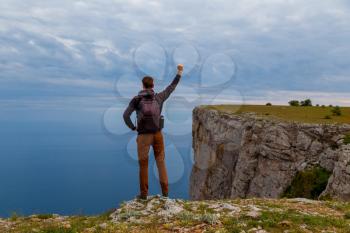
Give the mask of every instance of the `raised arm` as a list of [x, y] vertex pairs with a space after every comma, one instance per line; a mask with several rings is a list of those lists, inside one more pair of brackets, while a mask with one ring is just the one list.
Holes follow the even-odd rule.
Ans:
[[159, 93], [158, 94], [159, 99], [163, 102], [166, 100], [175, 89], [180, 80], [181, 77], [183, 72], [183, 65], [181, 64], [180, 63], [177, 67], [177, 73], [175, 77], [171, 83], [166, 89]]
[[123, 117], [125, 124], [132, 130], [136, 130], [136, 126], [133, 123], [130, 117], [131, 115], [135, 110], [136, 102], [137, 102], [137, 98], [135, 96], [130, 102], [128, 106], [124, 112]]

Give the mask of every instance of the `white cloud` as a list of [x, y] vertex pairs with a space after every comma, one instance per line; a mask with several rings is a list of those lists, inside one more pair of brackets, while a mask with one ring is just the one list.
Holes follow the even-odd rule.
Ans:
[[249, 96], [245, 96], [246, 98], [246, 103], [253, 104], [266, 104], [268, 101], [274, 104], [287, 105], [290, 100], [294, 99], [298, 100], [311, 99], [313, 102], [313, 104], [328, 105], [330, 104], [335, 105], [346, 106], [350, 106], [350, 92], [331, 92], [309, 91], [301, 91], [281, 90], [276, 91], [262, 91], [256, 95]]
[[[223, 53], [233, 56], [238, 66], [238, 83], [243, 89], [304, 90], [308, 88], [312, 91], [346, 93], [344, 83], [350, 75], [350, 30], [350, 6], [347, 0], [325, 0], [321, 1], [311, 0], [239, 0], [235, 1], [219, 0], [165, 1], [147, 0], [92, 0], [88, 1], [54, 0], [30, 0], [26, 1], [16, 0], [2, 0], [0, 4], [0, 78], [19, 80], [25, 75], [27, 80], [46, 82], [57, 85], [94, 87], [98, 89], [105, 88], [119, 75], [132, 71], [132, 51], [146, 42], [150, 42], [164, 46], [169, 54], [181, 43], [188, 43], [197, 48], [203, 60], [212, 54]], [[69, 79], [59, 79], [68, 75]], [[342, 96], [335, 96], [340, 100]]]

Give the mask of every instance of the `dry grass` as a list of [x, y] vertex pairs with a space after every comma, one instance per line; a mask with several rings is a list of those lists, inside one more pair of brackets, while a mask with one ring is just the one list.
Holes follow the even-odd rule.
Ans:
[[[221, 111], [227, 113], [238, 114], [251, 112], [261, 116], [270, 117], [274, 117], [278, 118], [282, 120], [290, 121], [294, 121], [308, 123], [323, 123], [327, 124], [338, 123], [345, 123], [350, 124], [350, 107], [341, 107], [342, 116], [333, 116], [332, 111], [333, 107], [302, 107], [280, 106], [251, 105], [209, 105], [204, 107]], [[330, 119], [326, 119], [325, 120], [326, 116], [330, 116]]]

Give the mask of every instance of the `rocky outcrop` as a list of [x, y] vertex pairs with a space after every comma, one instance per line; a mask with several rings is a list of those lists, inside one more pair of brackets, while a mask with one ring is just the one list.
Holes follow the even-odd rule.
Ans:
[[193, 112], [193, 146], [195, 163], [192, 170], [190, 185], [190, 195], [192, 199], [211, 199], [255, 197], [278, 198], [287, 188], [291, 183], [296, 173], [310, 167], [319, 166], [324, 168], [332, 173], [327, 186], [321, 195], [344, 200], [350, 200], [350, 145], [344, 145], [343, 141], [344, 135], [350, 131], [350, 125], [344, 124], [311, 124], [282, 121], [277, 119], [262, 117], [250, 113], [246, 113], [237, 115], [225, 113], [203, 107], [196, 107]]
[[340, 202], [329, 202], [310, 200], [301, 198], [295, 199], [239, 199], [194, 201], [164, 198], [159, 196], [151, 196], [146, 200], [140, 200], [136, 199], [124, 202], [117, 208], [99, 215], [62, 216], [54, 214], [37, 214], [29, 216], [15, 216], [5, 219], [0, 218], [0, 233], [46, 233], [52, 232], [100, 233], [172, 233], [192, 233], [215, 232], [219, 233], [238, 232], [246, 233], [289, 232], [349, 232], [349, 216], [350, 206]]

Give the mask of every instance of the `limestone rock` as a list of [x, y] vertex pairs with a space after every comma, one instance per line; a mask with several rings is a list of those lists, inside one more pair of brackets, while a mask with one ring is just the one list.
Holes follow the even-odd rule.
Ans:
[[196, 107], [193, 112], [193, 134], [194, 164], [190, 180], [190, 197], [195, 200], [208, 199], [215, 199], [255, 197], [278, 198], [291, 183], [297, 172], [316, 165], [320, 166], [333, 173], [323, 194], [343, 200], [350, 200], [350, 184], [349, 149], [340, 143], [345, 134], [350, 131], [350, 124], [311, 124], [281, 121], [274, 119], [260, 117], [254, 114], [246, 113], [238, 115], [220, 112], [200, 107]]

